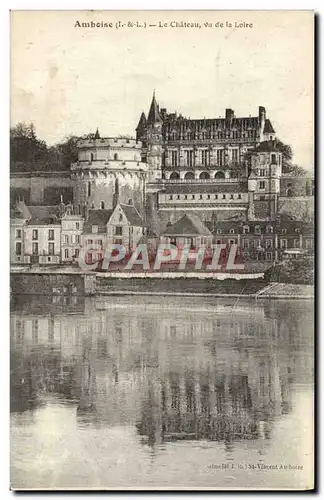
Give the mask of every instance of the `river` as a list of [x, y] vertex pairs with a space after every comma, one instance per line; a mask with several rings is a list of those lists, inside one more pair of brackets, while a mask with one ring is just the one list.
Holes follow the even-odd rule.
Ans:
[[314, 305], [312, 301], [253, 301], [234, 299], [163, 297], [21, 297], [12, 298], [11, 313], [11, 487], [15, 489], [80, 489], [244, 488], [283, 489], [312, 487], [313, 463], [313, 369]]

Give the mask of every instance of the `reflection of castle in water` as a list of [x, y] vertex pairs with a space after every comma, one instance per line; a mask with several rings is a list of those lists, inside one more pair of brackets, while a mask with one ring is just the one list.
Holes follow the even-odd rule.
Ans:
[[136, 423], [139, 434], [150, 444], [176, 439], [209, 439], [225, 441], [229, 445], [231, 441], [271, 435], [271, 421], [290, 409], [291, 383], [310, 383], [312, 379], [312, 326], [312, 305], [283, 304], [281, 312], [279, 304], [216, 305], [211, 299], [204, 302], [165, 299], [165, 305], [150, 299], [138, 299], [136, 304], [130, 299], [117, 298], [101, 303], [97, 300], [89, 300], [64, 306], [64, 313], [60, 304], [14, 304], [11, 317], [12, 359], [11, 392], [15, 410], [21, 411], [41, 401], [43, 393], [56, 393], [76, 403], [78, 418], [90, 423], [119, 425]]

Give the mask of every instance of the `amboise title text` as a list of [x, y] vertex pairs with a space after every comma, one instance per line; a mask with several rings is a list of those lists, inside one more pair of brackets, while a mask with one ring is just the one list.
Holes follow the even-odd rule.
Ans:
[[124, 22], [120, 21], [112, 22], [106, 22], [102, 21], [96, 22], [92, 21], [88, 22], [81, 22], [77, 20], [74, 25], [75, 28], [113, 28], [117, 29], [132, 28], [194, 28], [198, 29], [205, 28], [254, 28], [253, 23], [249, 23], [244, 21], [239, 21], [231, 22], [227, 21], [223, 22], [220, 21], [216, 22], [206, 22], [202, 23], [198, 22], [170, 21], [167, 22], [163, 21], [159, 21], [155, 23], [149, 23], [142, 21], [130, 21]]

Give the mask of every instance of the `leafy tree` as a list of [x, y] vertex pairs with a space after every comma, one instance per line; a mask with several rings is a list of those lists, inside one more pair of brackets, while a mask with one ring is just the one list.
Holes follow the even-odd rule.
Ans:
[[47, 146], [45, 142], [40, 140], [36, 137], [35, 128], [33, 124], [18, 123], [15, 127], [11, 128], [10, 133], [10, 147], [11, 167], [14, 169], [30, 170], [40, 163], [46, 163], [49, 159]]
[[76, 162], [78, 158], [77, 137], [73, 135], [66, 137], [64, 141], [56, 145], [51, 148], [51, 155], [56, 158], [57, 161], [60, 166], [65, 169], [70, 169], [71, 163]]

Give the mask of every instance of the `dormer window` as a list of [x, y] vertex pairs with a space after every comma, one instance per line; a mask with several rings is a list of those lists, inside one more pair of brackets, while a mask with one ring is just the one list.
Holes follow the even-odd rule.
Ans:
[[287, 230], [286, 229], [282, 229], [281, 232], [284, 234], [286, 234]]
[[98, 225], [92, 225], [92, 233], [94, 234], [98, 233]]
[[222, 230], [221, 229], [217, 229], [217, 234], [222, 234]]
[[273, 233], [273, 227], [271, 226], [267, 226], [266, 228], [266, 232], [269, 233]]
[[259, 226], [255, 226], [255, 234], [260, 234], [261, 232], [261, 227]]
[[271, 154], [271, 164], [277, 164], [277, 158], [276, 154]]
[[231, 228], [229, 231], [230, 234], [235, 234], [235, 230]]
[[295, 231], [296, 233], [300, 233], [300, 229], [298, 228], [296, 228]]
[[249, 226], [243, 226], [243, 234], [248, 234], [249, 232]]

